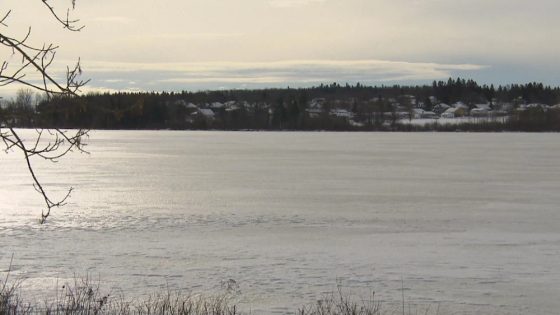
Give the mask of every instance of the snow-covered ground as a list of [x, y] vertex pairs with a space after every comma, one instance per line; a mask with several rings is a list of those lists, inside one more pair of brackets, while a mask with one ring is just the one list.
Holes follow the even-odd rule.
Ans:
[[37, 164], [38, 175], [54, 194], [71, 185], [75, 188], [70, 204], [54, 211], [50, 222], [43, 227], [37, 224], [42, 202], [34, 192], [20, 155], [10, 153], [0, 158], [0, 269], [6, 269], [14, 253], [13, 276], [25, 277], [24, 289], [37, 293], [77, 275], [89, 274], [115, 293], [147, 294], [166, 287], [192, 292], [224, 292], [223, 284], [232, 279], [240, 286], [233, 296], [245, 310], [252, 310], [254, 314], [289, 313], [341, 285], [349, 293], [369, 298], [372, 289], [382, 301], [400, 303], [403, 283], [406, 303], [439, 306], [441, 314], [556, 314], [560, 306], [560, 185], [559, 134], [365, 133], [174, 132], [93, 131], [90, 144], [91, 155], [74, 155], [56, 164]]
[[438, 119], [424, 118], [413, 119], [411, 120], [407, 119], [399, 120], [399, 123], [404, 124], [420, 125], [433, 124], [435, 123], [443, 125], [448, 124], [453, 125], [465, 123], [471, 123], [494, 122], [503, 122], [507, 121], [508, 117], [459, 117], [455, 118], [436, 118]]

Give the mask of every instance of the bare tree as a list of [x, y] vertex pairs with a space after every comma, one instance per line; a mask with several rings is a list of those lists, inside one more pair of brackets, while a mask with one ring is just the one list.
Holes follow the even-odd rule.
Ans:
[[[82, 71], [80, 61], [71, 67], [67, 67], [64, 79], [60, 80], [52, 72], [50, 68], [54, 61], [59, 47], [51, 43], [35, 44], [32, 40], [31, 26], [23, 37], [18, 38], [9, 35], [9, 21], [12, 14], [12, 10], [0, 14], [0, 48], [10, 51], [10, 57], [1, 63], [0, 72], [0, 87], [12, 84], [24, 86], [43, 93], [47, 100], [54, 96], [65, 97], [75, 97], [80, 90], [87, 82], [80, 79]], [[65, 196], [60, 199], [53, 200], [38, 178], [32, 163], [36, 158], [56, 162], [71, 151], [85, 152], [83, 139], [88, 136], [88, 130], [65, 130], [56, 128], [50, 129], [36, 129], [32, 137], [23, 137], [19, 129], [17, 113], [7, 113], [4, 111], [0, 113], [0, 138], [5, 146], [5, 152], [16, 151], [23, 155], [33, 182], [34, 187], [44, 200], [46, 208], [42, 210], [40, 222], [44, 223], [49, 216], [53, 208], [63, 206], [72, 192], [70, 187]], [[78, 19], [71, 18], [71, 13], [75, 8], [76, 0], [71, 0], [67, 8], [62, 12], [56, 9], [50, 0], [35, 0], [38, 6], [44, 6], [44, 16], [49, 17], [68, 31], [77, 32], [83, 28]], [[21, 97], [27, 96], [22, 93]]]
[[30, 89], [19, 89], [16, 95], [15, 104], [16, 108], [27, 109], [31, 109], [33, 105], [33, 91]]

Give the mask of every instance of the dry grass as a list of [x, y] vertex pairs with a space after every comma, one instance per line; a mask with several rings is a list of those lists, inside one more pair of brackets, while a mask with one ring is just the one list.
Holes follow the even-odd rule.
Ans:
[[[168, 291], [137, 300], [127, 300], [121, 296], [112, 296], [101, 291], [99, 285], [99, 281], [92, 281], [88, 278], [76, 278], [71, 285], [57, 286], [54, 293], [55, 297], [42, 303], [30, 303], [23, 300], [19, 292], [21, 281], [16, 281], [9, 279], [9, 270], [4, 279], [0, 279], [0, 315], [21, 315], [34, 314], [57, 315], [155, 315], [235, 315], [242, 314], [237, 308], [225, 295], [212, 297], [196, 295], [185, 295]], [[405, 312], [404, 294], [401, 306], [391, 311], [391, 307], [382, 307], [381, 302], [377, 301], [374, 293], [366, 300], [357, 300], [342, 292], [340, 286], [337, 292], [332, 293], [317, 301], [294, 311], [296, 315], [373, 315], [392, 314], [396, 315], [429, 314], [439, 314], [439, 309], [435, 312], [429, 312], [429, 307], [421, 312], [416, 308], [413, 312], [408, 306], [408, 311]]]
[[356, 301], [342, 292], [341, 288], [339, 287], [338, 291], [329, 295], [313, 304], [299, 309], [297, 313], [299, 315], [378, 315], [383, 314], [381, 308], [381, 303], [375, 300], [375, 292], [373, 292], [369, 300]]
[[85, 279], [76, 279], [72, 285], [65, 285], [55, 292], [55, 298], [43, 303], [24, 303], [17, 291], [20, 284], [7, 285], [5, 281], [0, 283], [0, 315], [19, 315], [36, 314], [59, 315], [95, 315], [100, 314], [123, 315], [149, 315], [153, 314], [182, 315], [235, 315], [239, 314], [235, 305], [231, 305], [226, 296], [212, 297], [207, 297], [192, 295], [184, 295], [167, 291], [161, 294], [157, 294], [141, 300], [126, 300], [122, 297], [114, 297], [109, 294], [102, 294], [98, 284], [93, 284], [87, 277]]

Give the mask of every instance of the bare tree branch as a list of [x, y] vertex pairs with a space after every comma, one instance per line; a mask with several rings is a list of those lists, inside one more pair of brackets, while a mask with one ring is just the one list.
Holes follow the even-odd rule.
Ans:
[[[0, 87], [12, 84], [19, 84], [44, 93], [48, 101], [52, 96], [75, 97], [82, 87], [90, 81], [81, 79], [82, 70], [79, 58], [74, 66], [67, 67], [64, 80], [58, 80], [51, 72], [50, 67], [55, 59], [58, 46], [51, 44], [34, 45], [30, 42], [32, 33], [31, 27], [29, 27], [26, 34], [18, 39], [5, 33], [8, 26], [8, 20], [13, 14], [12, 10], [8, 10], [4, 15], [0, 15], [0, 45], [12, 51], [11, 60], [19, 60], [19, 62], [2, 61], [0, 68]], [[84, 138], [88, 137], [88, 130], [65, 130], [57, 128], [49, 129], [36, 129], [36, 137], [30, 141], [23, 139], [16, 128], [22, 115], [17, 112], [6, 113], [0, 109], [0, 138], [5, 147], [6, 152], [16, 150], [22, 153], [33, 182], [34, 189], [43, 197], [46, 208], [41, 214], [41, 223], [45, 223], [50, 214], [52, 209], [65, 205], [72, 191], [70, 187], [64, 197], [54, 201], [39, 180], [34, 168], [32, 158], [38, 158], [56, 163], [59, 159], [71, 152], [76, 151], [86, 153], [85, 148]], [[77, 1], [71, 0], [71, 8], [66, 9], [65, 14], [60, 14], [52, 4], [50, 0], [35, 0], [41, 2], [51, 17], [65, 29], [75, 32], [81, 31], [85, 26], [79, 24], [80, 20], [71, 18], [71, 12], [75, 7]], [[49, 137], [44, 137], [47, 132]]]
[[[70, 9], [67, 9], [65, 18], [61, 18], [60, 16], [55, 10], [53, 6], [49, 4], [49, 0], [41, 0], [55, 18], [59, 22], [67, 29], [71, 31], [78, 31], [82, 30], [85, 26], [81, 25], [83, 26], [78, 25], [78, 24], [80, 20], [78, 19], [70, 19]], [[76, 8], [75, 7], [75, 0], [73, 0], [72, 3], [72, 9]]]

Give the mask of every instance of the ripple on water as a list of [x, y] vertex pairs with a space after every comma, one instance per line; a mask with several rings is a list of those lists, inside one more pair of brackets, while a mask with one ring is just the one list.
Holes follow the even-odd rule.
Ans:
[[203, 215], [199, 214], [166, 216], [121, 215], [107, 214], [101, 215], [69, 214], [50, 217], [48, 224], [40, 225], [36, 219], [20, 220], [5, 220], [0, 223], [0, 235], [8, 235], [14, 237], [33, 237], [37, 232], [52, 231], [62, 232], [73, 231], [93, 231], [124, 232], [153, 231], [185, 229], [195, 227], [202, 227], [212, 229], [228, 229], [248, 227], [270, 227], [274, 226], [311, 227], [331, 226], [335, 224], [339, 226], [350, 226], [361, 222], [338, 218], [328, 219], [306, 218], [301, 216], [273, 215], [252, 215], [243, 216], [232, 214], [211, 214]]

